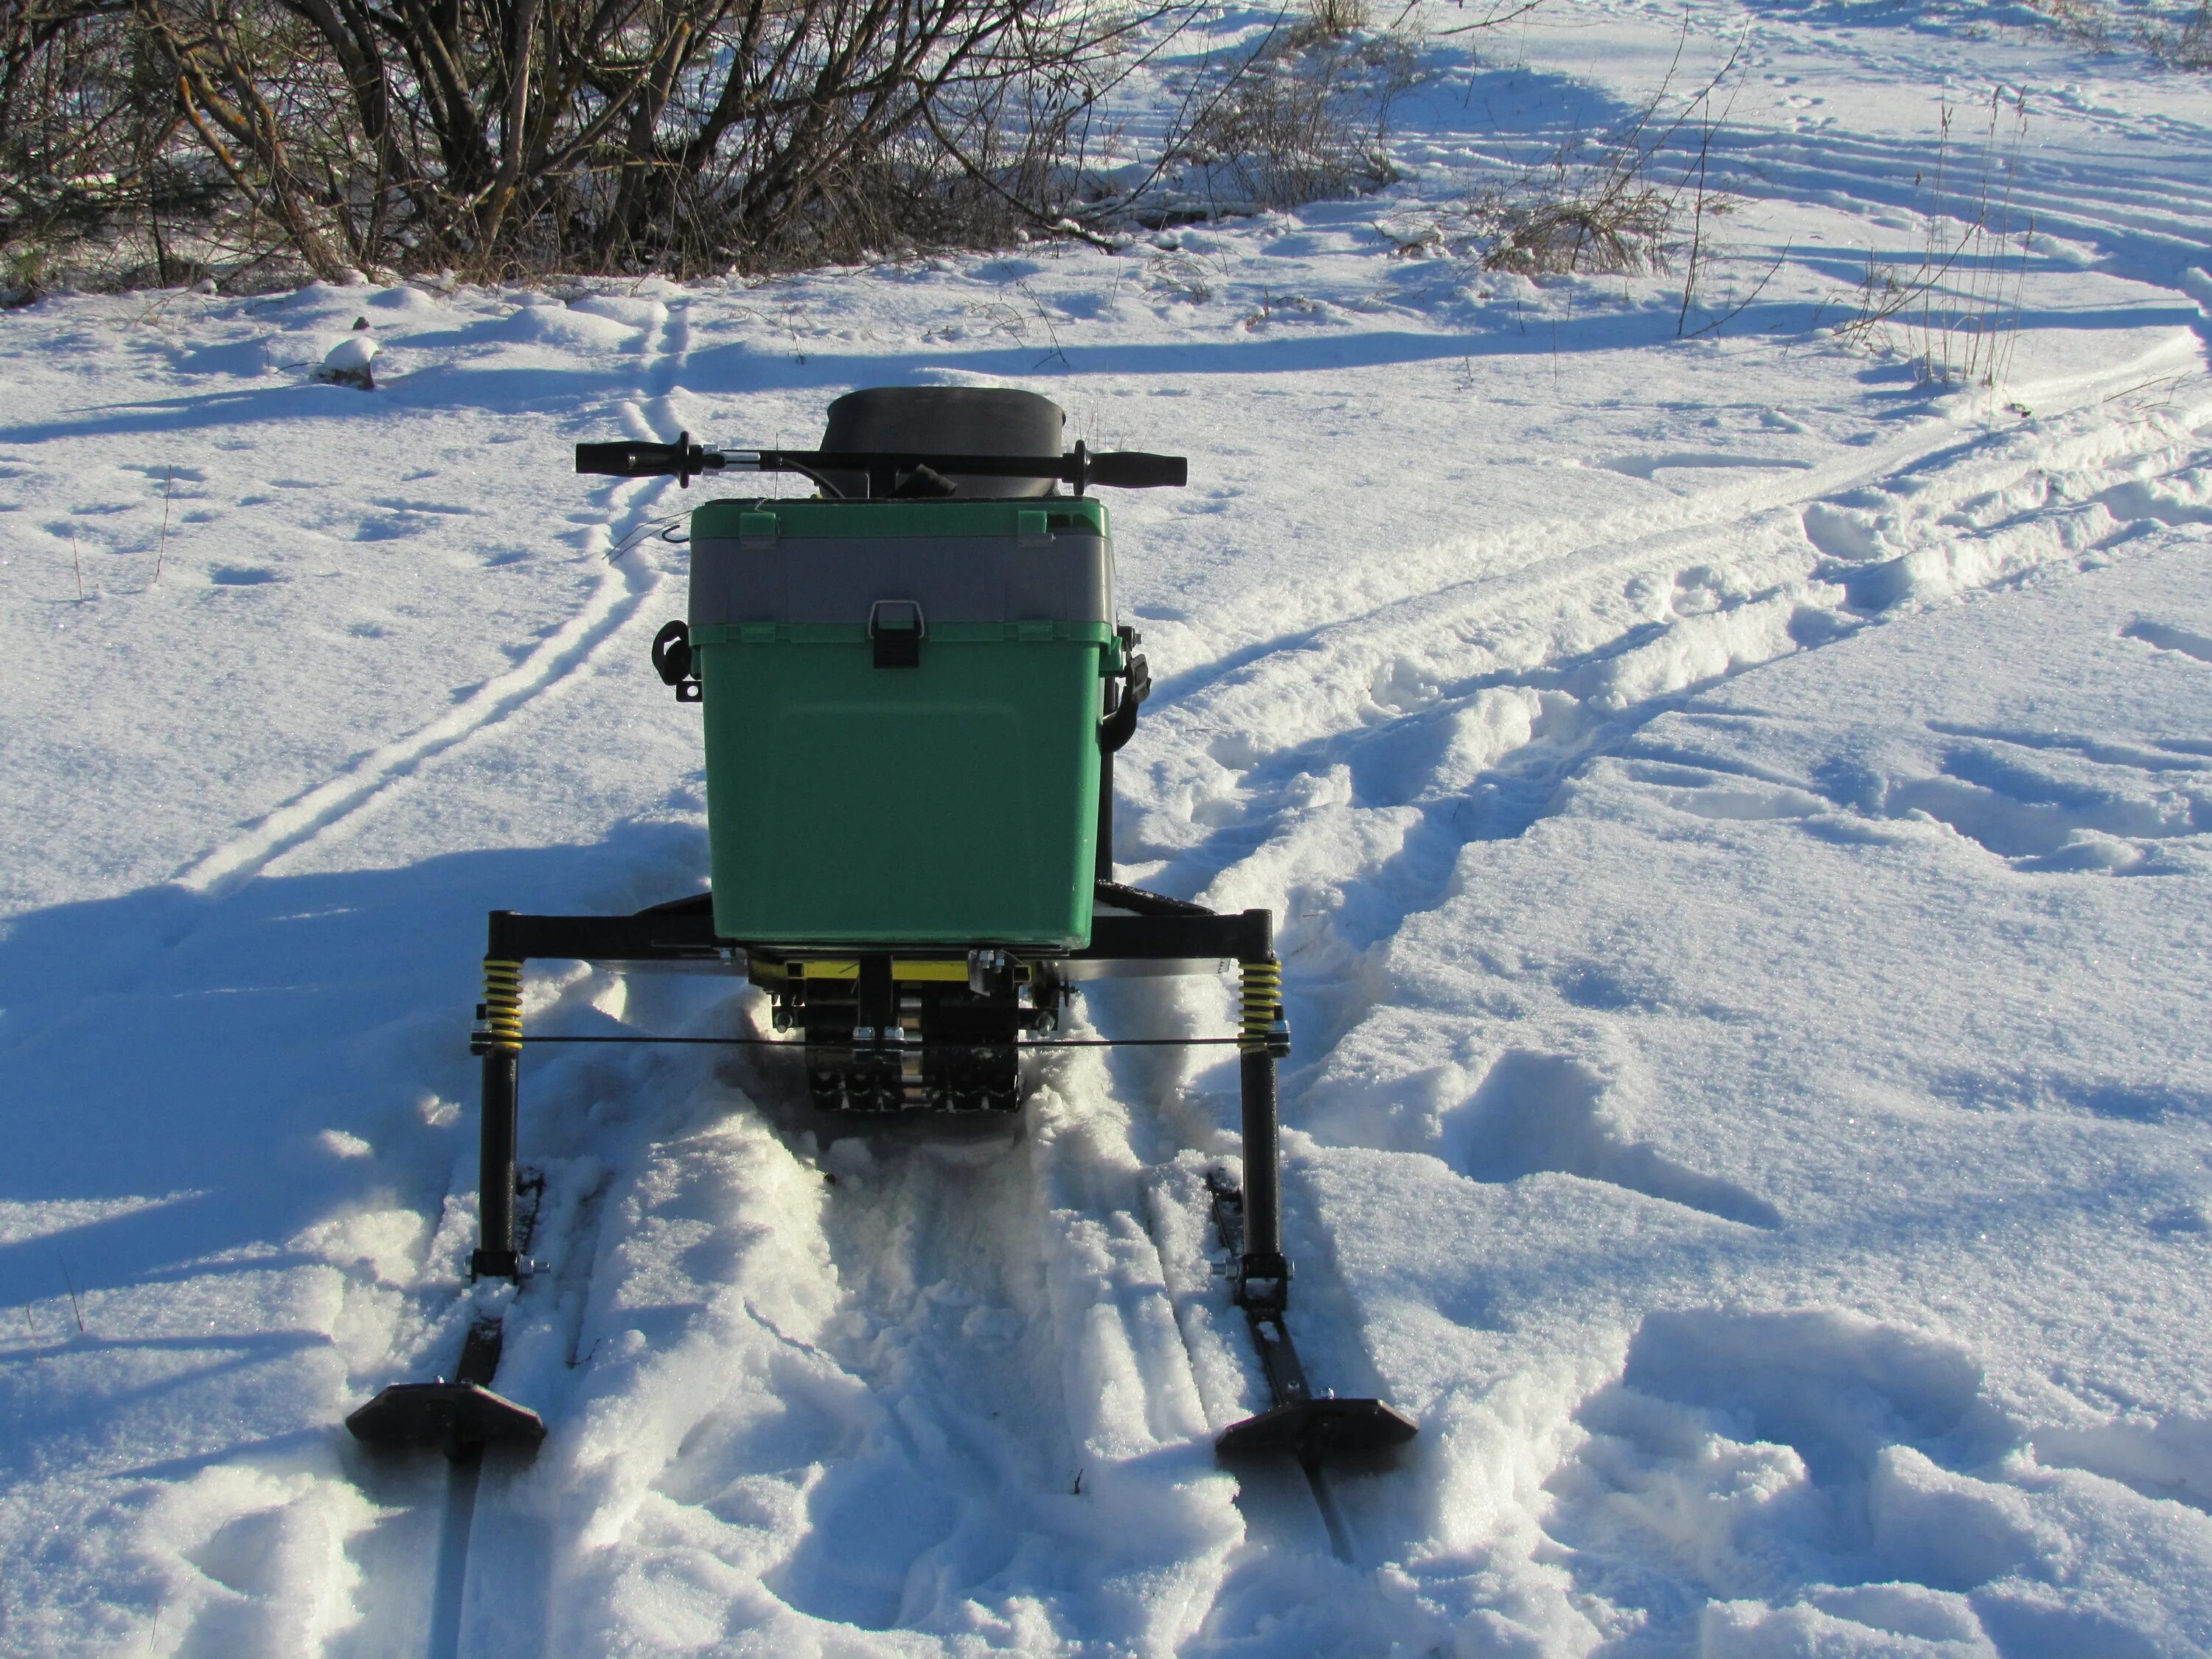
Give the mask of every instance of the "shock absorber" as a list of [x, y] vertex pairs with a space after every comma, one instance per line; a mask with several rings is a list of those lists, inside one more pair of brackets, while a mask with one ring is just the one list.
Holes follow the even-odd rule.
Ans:
[[1233, 1299], [1253, 1316], [1279, 1315], [1286, 1305], [1291, 1266], [1282, 1253], [1280, 1231], [1279, 1155], [1275, 1061], [1288, 1051], [1289, 1035], [1282, 1008], [1280, 963], [1273, 954], [1243, 963], [1242, 969], [1242, 1017], [1239, 1036], [1244, 1170], [1245, 1252], [1234, 1271]]
[[1288, 1055], [1289, 1033], [1281, 1000], [1281, 969], [1279, 959], [1272, 956], [1242, 964], [1242, 1016], [1239, 1036], [1239, 1049], [1248, 1054], [1263, 1054], [1278, 1059]]
[[479, 1012], [479, 1022], [472, 1046], [480, 1053], [503, 1052], [519, 1054], [521, 1047], [521, 990], [523, 963], [487, 957], [483, 963], [484, 1000]]
[[518, 1073], [522, 1042], [521, 961], [489, 957], [483, 961], [484, 999], [472, 1045], [483, 1061], [480, 1134], [480, 1237], [471, 1264], [474, 1277], [516, 1278], [520, 1266], [514, 1240]]

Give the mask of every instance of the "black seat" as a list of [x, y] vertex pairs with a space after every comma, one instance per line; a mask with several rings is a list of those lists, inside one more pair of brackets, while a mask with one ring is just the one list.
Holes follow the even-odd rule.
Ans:
[[[1062, 453], [1065, 415], [1054, 403], [1039, 394], [1004, 388], [912, 386], [867, 388], [842, 396], [830, 405], [822, 448], [828, 452], [1057, 458]], [[950, 481], [958, 499], [1000, 499], [1045, 496], [1057, 492], [1053, 481], [963, 477]], [[891, 495], [897, 486], [894, 477], [866, 477], [859, 472], [833, 471], [827, 476], [849, 497]]]

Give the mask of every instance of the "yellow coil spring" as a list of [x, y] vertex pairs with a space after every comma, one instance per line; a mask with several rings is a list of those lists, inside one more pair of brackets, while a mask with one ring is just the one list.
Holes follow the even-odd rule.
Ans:
[[522, 1013], [521, 994], [523, 963], [488, 957], [483, 961], [484, 995], [483, 1047], [490, 1050], [519, 1054], [522, 1045]]
[[1281, 970], [1279, 960], [1271, 957], [1263, 961], [1244, 963], [1242, 970], [1242, 1019], [1238, 1047], [1244, 1052], [1266, 1052], [1279, 1040], [1277, 1029], [1282, 1023]]

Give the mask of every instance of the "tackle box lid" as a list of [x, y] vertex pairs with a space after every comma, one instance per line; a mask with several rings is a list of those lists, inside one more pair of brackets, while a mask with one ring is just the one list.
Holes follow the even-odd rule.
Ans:
[[1014, 537], [1044, 535], [1108, 535], [1108, 517], [1104, 503], [1093, 496], [986, 500], [923, 500], [723, 499], [702, 504], [691, 516], [693, 539], [843, 538]]
[[964, 501], [719, 501], [703, 505], [692, 517], [689, 623], [696, 631], [738, 624], [865, 625], [883, 601], [918, 605], [927, 631], [948, 624], [1055, 623], [1110, 624], [1114, 619], [1112, 557], [1105, 506], [1086, 496]]

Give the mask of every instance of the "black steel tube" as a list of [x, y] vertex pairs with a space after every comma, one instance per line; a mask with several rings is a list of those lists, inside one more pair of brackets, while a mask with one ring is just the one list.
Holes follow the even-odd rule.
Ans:
[[[629, 915], [560, 916], [492, 912], [487, 956], [503, 960], [665, 961], [693, 962], [708, 969], [722, 961], [725, 945], [714, 933], [711, 914], [703, 908], [657, 908]], [[1063, 954], [1075, 960], [1261, 960], [1272, 951], [1272, 915], [1263, 909], [1220, 915], [1152, 896], [1145, 914], [1097, 915], [1089, 947]]]
[[477, 1277], [517, 1278], [519, 1267], [514, 1230], [515, 1212], [519, 1054], [495, 1049], [483, 1054], [480, 1136], [479, 1245], [471, 1260], [472, 1273]]
[[1246, 1261], [1252, 1264], [1281, 1256], [1279, 1122], [1274, 1058], [1267, 1053], [1246, 1051], [1241, 1057], [1241, 1084]]
[[[925, 465], [943, 476], [1057, 480], [1074, 486], [1079, 495], [1089, 482], [1128, 488], [1180, 487], [1188, 484], [1188, 459], [1140, 452], [1115, 452], [1096, 455], [1080, 443], [1069, 454], [1045, 457], [964, 455], [894, 451], [756, 451], [706, 452], [725, 464], [729, 455], [753, 458], [732, 463], [742, 469], [750, 465], [759, 471], [901, 471]], [[644, 445], [588, 447], [608, 451], [607, 461], [627, 458], [617, 452], [644, 449]], [[665, 447], [672, 457], [678, 447]]]
[[[531, 1034], [520, 1039], [525, 1044], [624, 1044], [673, 1046], [774, 1047], [798, 1049], [806, 1046], [803, 1039], [776, 1037], [718, 1037], [623, 1034]], [[1213, 1036], [1096, 1038], [1021, 1040], [1012, 1045], [1024, 1050], [1109, 1047], [1190, 1047], [1239, 1045], [1243, 1040], [1239, 1034]], [[926, 1046], [944, 1052], [996, 1049], [1010, 1046], [1003, 1042], [957, 1041], [943, 1037], [929, 1037]]]
[[1262, 909], [1226, 915], [1188, 912], [1180, 908], [1133, 915], [1094, 915], [1091, 940], [1087, 949], [1065, 953], [1070, 960], [1133, 960], [1139, 961], [1235, 958], [1240, 962], [1264, 960], [1272, 951], [1272, 915]]

